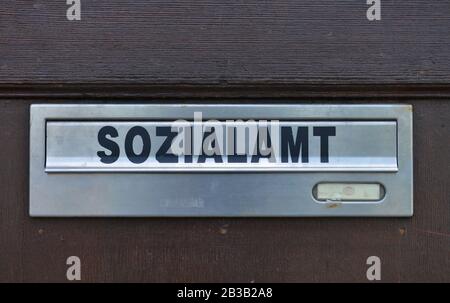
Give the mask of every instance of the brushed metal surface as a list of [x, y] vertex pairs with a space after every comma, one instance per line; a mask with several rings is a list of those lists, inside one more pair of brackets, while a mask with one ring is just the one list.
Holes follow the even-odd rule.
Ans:
[[[165, 121], [151, 122], [136, 121], [132, 122], [102, 121], [89, 122], [49, 121], [46, 128], [46, 172], [131, 172], [210, 171], [339, 171], [397, 171], [397, 127], [395, 121], [316, 121], [302, 122], [284, 121], [272, 122], [273, 126], [267, 127], [271, 140], [271, 150], [274, 155], [272, 159], [262, 158], [253, 161], [251, 151], [257, 149], [247, 147], [256, 145], [258, 122], [245, 123], [221, 122], [215, 123], [216, 141], [220, 141], [220, 151], [218, 161], [211, 157], [201, 159], [199, 154], [191, 156], [198, 148], [191, 147], [190, 158], [183, 155], [171, 156], [178, 162], [166, 163], [158, 159], [157, 155], [164, 143], [168, 142], [168, 136], [157, 135], [157, 128], [166, 127], [178, 131], [181, 127], [184, 131], [170, 141], [175, 145], [183, 140], [185, 133], [189, 133], [190, 142], [195, 141], [194, 137], [201, 137], [198, 141], [201, 149], [203, 135], [208, 130], [207, 123], [178, 123]], [[142, 127], [148, 135], [149, 156], [141, 163], [132, 163], [125, 152], [125, 138], [133, 127]], [[103, 163], [98, 153], [110, 154], [111, 150], [100, 145], [98, 138], [100, 130], [106, 127], [117, 130], [117, 137], [113, 138], [107, 137], [119, 152], [112, 163]], [[238, 128], [243, 132], [253, 127], [255, 134], [252, 139], [248, 134], [242, 136], [243, 154], [242, 162], [232, 162], [228, 157], [228, 148], [231, 141], [238, 141], [236, 134]], [[328, 137], [327, 151], [328, 159], [321, 159], [322, 142], [320, 137], [314, 136], [313, 130], [322, 127], [333, 127], [336, 135]], [[285, 153], [285, 158], [283, 163], [283, 149], [288, 152], [288, 140], [280, 134], [282, 128], [288, 128], [292, 136], [287, 139], [295, 140], [299, 154], [292, 158], [292, 153]], [[133, 139], [133, 152], [140, 153], [143, 149], [143, 139], [139, 136]], [[297, 137], [299, 127], [306, 129], [304, 137]], [[204, 128], [195, 136], [194, 128]], [[163, 155], [174, 153], [168, 149]], [[268, 123], [262, 122], [261, 131]], [[305, 160], [301, 157], [304, 152], [306, 156]], [[238, 149], [234, 145], [231, 151]]]
[[[30, 216], [37, 216], [412, 216], [412, 108], [408, 105], [197, 105], [94, 104], [54, 105], [40, 104], [31, 106], [30, 157]], [[123, 172], [68, 172], [52, 173], [46, 169], [54, 165], [54, 142], [47, 146], [50, 158], [46, 164], [46, 141], [52, 142], [56, 126], [77, 123], [89, 124], [99, 121], [119, 121], [138, 124], [144, 121], [168, 121], [180, 119], [192, 119], [194, 112], [203, 112], [204, 119], [277, 119], [287, 121], [378, 121], [385, 138], [391, 138], [391, 125], [396, 125], [397, 150], [396, 169], [389, 171], [304, 171], [232, 172], [210, 171], [199, 173], [170, 171], [166, 173], [133, 171]], [[314, 200], [312, 193], [313, 187], [320, 182], [344, 182], [381, 183], [386, 191], [382, 200], [371, 203], [361, 201], [324, 203]], [[378, 144], [393, 144], [390, 140], [383, 140]], [[386, 154], [392, 156], [392, 146]], [[367, 150], [368, 155], [372, 155], [373, 150]], [[60, 143], [64, 146], [65, 135]], [[76, 144], [75, 151], [80, 147]]]

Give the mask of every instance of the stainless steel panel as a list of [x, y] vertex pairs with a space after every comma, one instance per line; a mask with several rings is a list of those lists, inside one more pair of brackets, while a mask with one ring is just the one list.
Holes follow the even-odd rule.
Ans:
[[[262, 158], [252, 162], [252, 157], [249, 149], [243, 149], [245, 158], [239, 164], [229, 161], [227, 155], [227, 143], [232, 141], [226, 139], [236, 135], [238, 129], [244, 130], [254, 126], [257, 134], [258, 121], [254, 121], [247, 127], [244, 122], [217, 122], [215, 128], [220, 148], [218, 162], [211, 158], [200, 161], [198, 153], [188, 160], [182, 155], [172, 157], [178, 163], [161, 163], [156, 155], [165, 142], [169, 142], [168, 136], [158, 135], [156, 129], [163, 127], [176, 130], [182, 128], [185, 133], [193, 134], [194, 122], [178, 123], [164, 121], [152, 122], [135, 121], [131, 122], [104, 121], [100, 122], [74, 122], [48, 121], [47, 126], [47, 147], [46, 172], [100, 172], [105, 171], [114, 172], [145, 172], [157, 171], [161, 172], [178, 171], [323, 171], [397, 171], [397, 127], [395, 121], [335, 121], [311, 122], [274, 121], [268, 131], [272, 144], [271, 149], [274, 155], [273, 160]], [[137, 126], [143, 127], [148, 135], [149, 155], [143, 163], [134, 163], [128, 159], [125, 151], [125, 139], [130, 129]], [[114, 163], [103, 163], [98, 155], [98, 151], [111, 152], [99, 144], [98, 135], [103, 127], [113, 128], [117, 133], [117, 138], [109, 138], [119, 151], [118, 159], [114, 159]], [[281, 129], [290, 129], [292, 139], [296, 139], [299, 127], [307, 130], [303, 139], [304, 147], [297, 141], [299, 155], [293, 158], [289, 152], [282, 161], [283, 146], [287, 146], [286, 136], [280, 135]], [[336, 135], [328, 137], [327, 151], [328, 157], [326, 161], [321, 160], [321, 138], [313, 135], [313, 130], [322, 127], [332, 127]], [[139, 136], [133, 141], [135, 150], [142, 151], [143, 141]], [[242, 137], [246, 147], [252, 144], [256, 146], [256, 135], [251, 140], [248, 135]], [[175, 145], [178, 137], [184, 138], [182, 131], [178, 136], [170, 139]], [[301, 159], [300, 152], [305, 152], [305, 160]], [[195, 150], [200, 148], [191, 148], [191, 156]], [[204, 137], [201, 129], [198, 136]], [[199, 128], [203, 123], [197, 123]], [[270, 124], [263, 122], [264, 126]], [[173, 154], [170, 150], [165, 152]]]
[[[412, 108], [408, 105], [198, 105], [98, 104], [54, 105], [40, 104], [31, 106], [30, 155], [30, 216], [412, 216]], [[331, 159], [331, 143], [330, 148], [330, 162], [326, 165], [276, 166], [241, 166], [230, 169], [225, 165], [220, 167], [212, 163], [204, 169], [190, 165], [173, 166], [168, 171], [154, 162], [152, 157], [143, 165], [133, 167], [123, 158], [110, 171], [97, 163], [91, 152], [96, 151], [94, 136], [98, 127], [107, 121], [124, 130], [133, 125], [144, 125], [150, 132], [153, 124], [180, 119], [192, 120], [195, 112], [202, 112], [204, 119], [226, 120], [231, 119], [278, 119], [288, 124], [335, 123], [337, 127], [379, 129], [360, 141], [347, 137], [341, 148], [339, 157]], [[382, 200], [373, 202], [361, 201], [332, 201], [325, 203], [314, 199], [312, 192], [316, 184], [323, 183], [356, 183], [381, 184], [385, 192]], [[317, 156], [317, 146], [311, 145], [311, 157]], [[336, 170], [331, 160], [341, 161]], [[76, 138], [68, 141], [68, 134]], [[87, 129], [83, 133], [77, 126]]]

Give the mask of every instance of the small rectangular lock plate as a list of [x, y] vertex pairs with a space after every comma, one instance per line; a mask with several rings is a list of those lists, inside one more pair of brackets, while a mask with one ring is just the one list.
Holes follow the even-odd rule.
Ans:
[[31, 106], [30, 155], [30, 216], [412, 216], [412, 109], [410, 105], [234, 105], [93, 104], [59, 105], [36, 104]]
[[318, 183], [315, 193], [315, 198], [320, 201], [379, 201], [382, 199], [384, 190], [381, 184], [375, 183]]

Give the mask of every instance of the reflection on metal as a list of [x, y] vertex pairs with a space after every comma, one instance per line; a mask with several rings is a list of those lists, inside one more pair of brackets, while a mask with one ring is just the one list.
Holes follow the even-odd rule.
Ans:
[[[30, 157], [30, 215], [35, 216], [408, 216], [412, 215], [412, 111], [410, 105], [164, 105], [132, 104], [52, 105], [41, 104], [31, 106]], [[200, 112], [202, 121], [195, 119]]]
[[[218, 128], [223, 128], [220, 143], [216, 158], [197, 155], [190, 157], [182, 155], [174, 156], [173, 152], [163, 146], [167, 143], [176, 143], [178, 124], [171, 122], [145, 122], [141, 121], [125, 122], [104, 121], [82, 122], [73, 122], [49, 121], [46, 128], [47, 138], [46, 172], [76, 172], [153, 171], [167, 172], [172, 171], [293, 171], [397, 171], [396, 121], [369, 121], [347, 122], [342, 121], [306, 122], [281, 122], [268, 133], [272, 143], [273, 161], [266, 157], [254, 158], [248, 150], [244, 150], [239, 161], [233, 160], [234, 154], [228, 151], [226, 133], [234, 134], [241, 125], [244, 131], [246, 126], [233, 123], [218, 122], [214, 133], [219, 134]], [[139, 163], [132, 162], [127, 156], [125, 139], [133, 127], [142, 127], [147, 134], [149, 150], [149, 155]], [[119, 153], [112, 163], [102, 161], [97, 152], [111, 152], [110, 148], [101, 146], [98, 136], [106, 126], [117, 132], [117, 137], [108, 139], [108, 143], [114, 145]], [[314, 136], [313, 129], [332, 128], [335, 135], [327, 138], [327, 159], [321, 159], [322, 144], [320, 136]], [[136, 136], [133, 141], [136, 152], [141, 152], [144, 144], [140, 136]], [[157, 134], [159, 129], [174, 128], [173, 136]], [[246, 148], [250, 145], [249, 136], [243, 136], [241, 141]], [[298, 146], [298, 154], [289, 153], [290, 150], [295, 148], [295, 142]], [[194, 129], [191, 121], [183, 129]], [[303, 137], [297, 135], [301, 129], [305, 130]], [[165, 161], [170, 154], [172, 161]], [[292, 135], [283, 137], [282, 133]], [[203, 138], [204, 134], [198, 135]]]

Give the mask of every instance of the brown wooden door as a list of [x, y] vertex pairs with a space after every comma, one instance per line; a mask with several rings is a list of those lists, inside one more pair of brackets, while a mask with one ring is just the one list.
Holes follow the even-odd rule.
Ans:
[[[149, 1], [142, 0], [94, 1], [81, 0], [81, 21], [68, 21], [66, 15], [68, 4], [58, 0], [15, 0], [0, 4], [0, 281], [66, 281], [66, 258], [78, 255], [82, 262], [82, 281], [215, 282], [316, 282], [321, 281], [366, 282], [367, 256], [380, 256], [382, 263], [382, 282], [450, 281], [450, 187], [449, 183], [450, 141], [449, 125], [450, 115], [450, 3], [446, 1], [382, 1], [381, 21], [368, 21], [365, 1], [308, 0], [302, 1], [215, 1], [211, 0]], [[29, 105], [36, 103], [118, 103], [122, 102], [159, 103], [412, 103], [414, 111], [414, 216], [410, 218], [216, 218], [207, 219], [189, 218], [113, 218], [32, 218], [28, 217]]]

